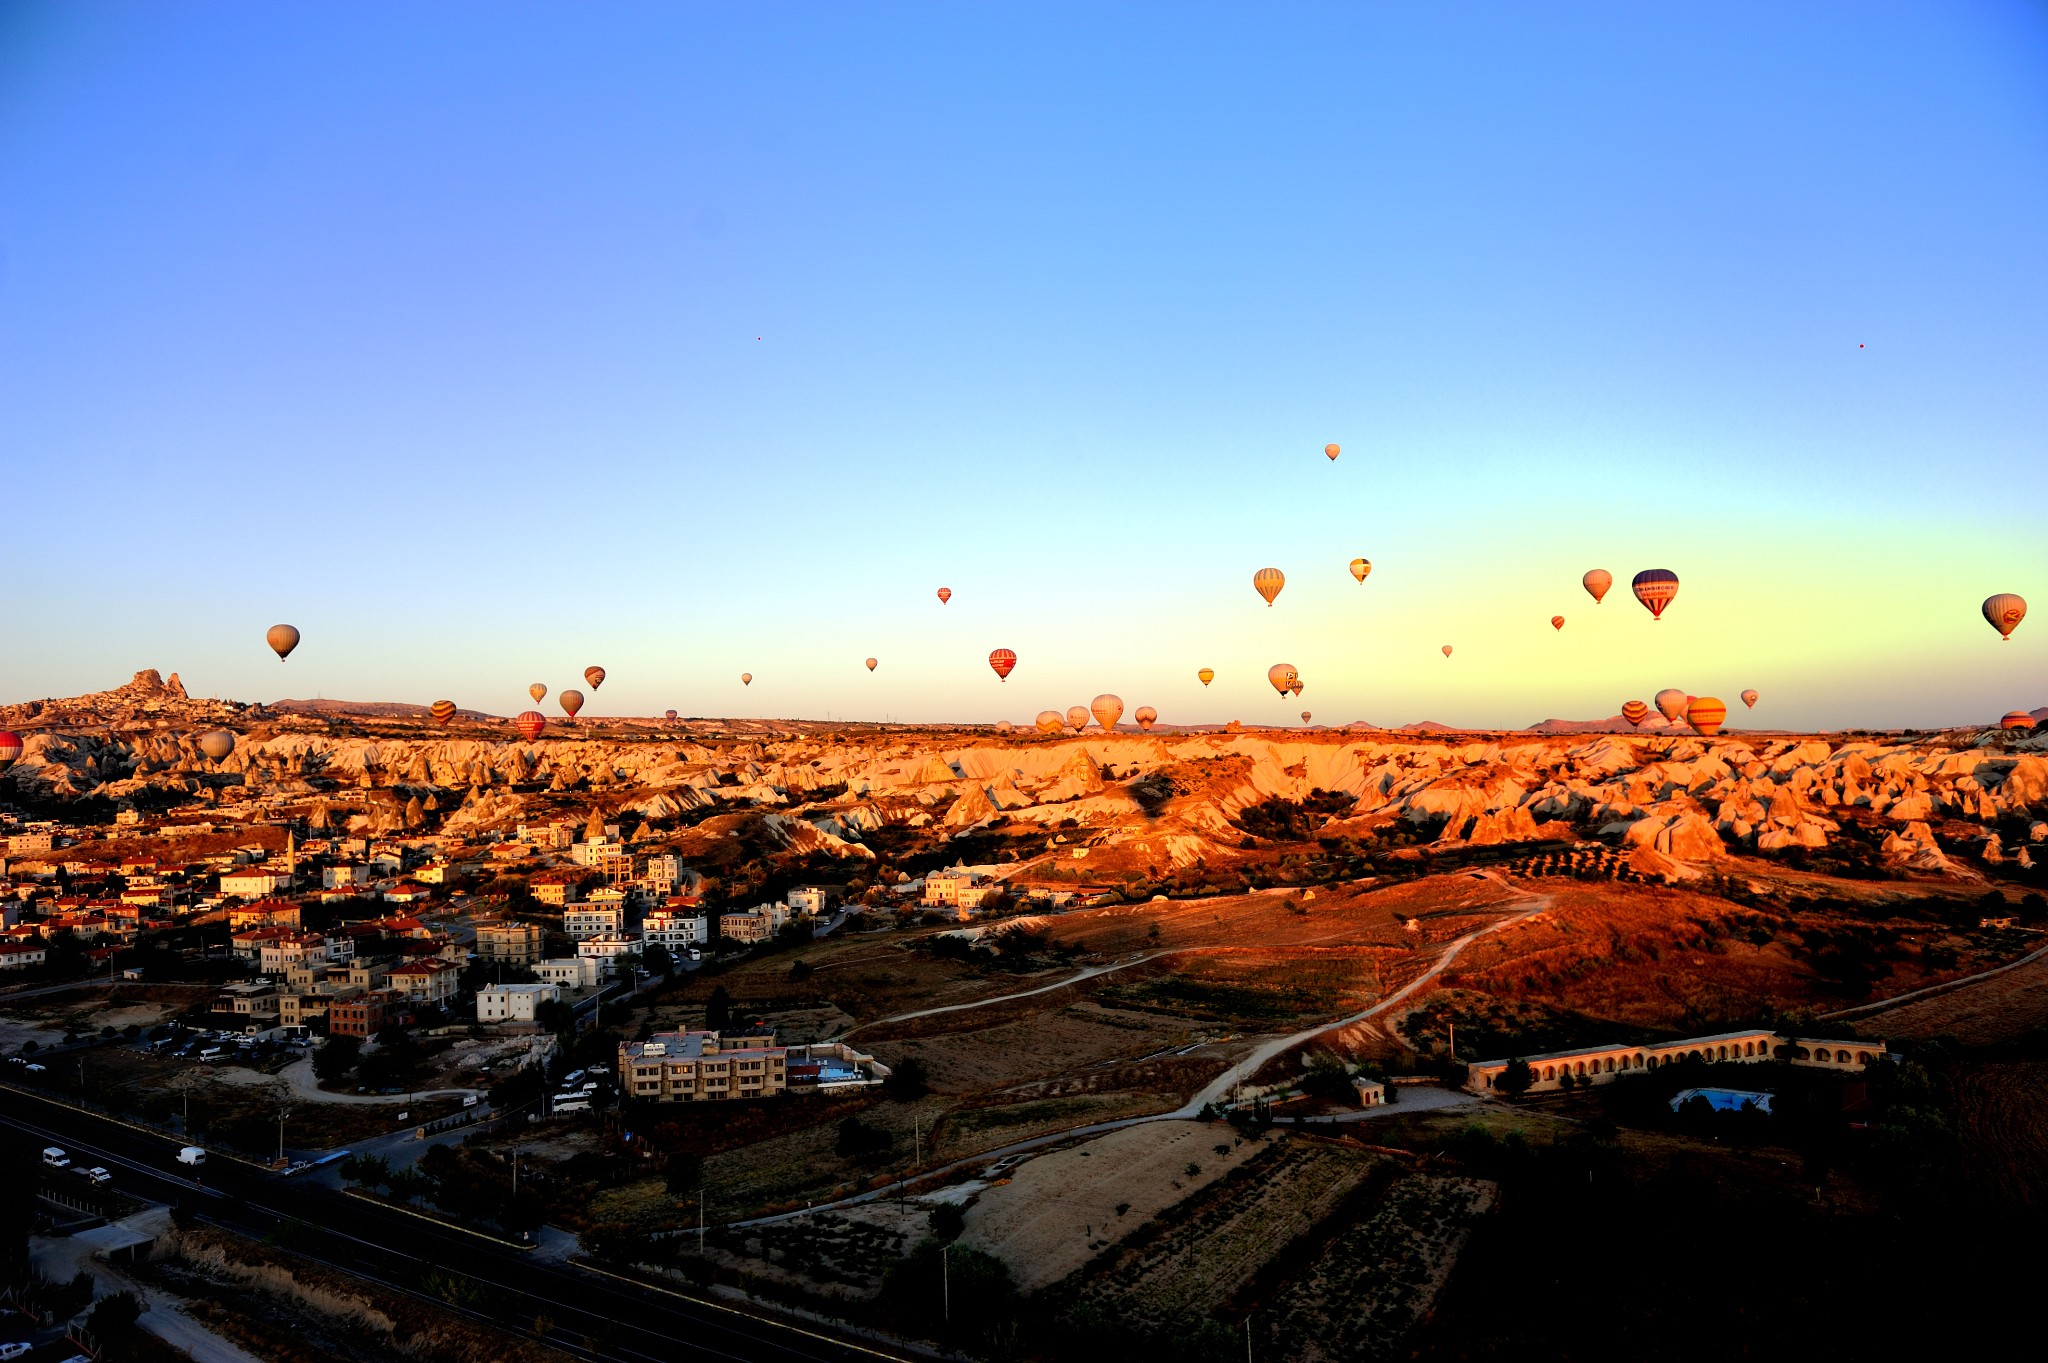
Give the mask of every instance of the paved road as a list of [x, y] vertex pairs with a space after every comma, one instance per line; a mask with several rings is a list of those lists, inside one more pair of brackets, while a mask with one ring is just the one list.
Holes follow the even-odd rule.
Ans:
[[[197, 1363], [264, 1363], [183, 1313], [181, 1299], [130, 1278], [107, 1263], [94, 1257], [90, 1243], [68, 1237], [38, 1238], [32, 1241], [32, 1259], [35, 1267], [53, 1281], [68, 1282], [81, 1270], [93, 1277], [96, 1297], [126, 1290], [135, 1294], [145, 1307], [137, 1325], [190, 1356]], [[161, 1208], [138, 1217], [125, 1218], [128, 1223], [140, 1222], [149, 1216], [167, 1219]]]
[[187, 1178], [174, 1161], [178, 1142], [125, 1127], [106, 1118], [10, 1091], [0, 1127], [26, 1135], [37, 1145], [55, 1144], [115, 1171], [116, 1186], [136, 1195], [188, 1207], [205, 1220], [258, 1240], [292, 1219], [330, 1232], [307, 1253], [342, 1272], [406, 1292], [426, 1269], [452, 1272], [499, 1291], [512, 1303], [506, 1317], [515, 1330], [544, 1312], [558, 1324], [550, 1344], [580, 1358], [595, 1358], [590, 1339], [599, 1329], [613, 1331], [618, 1343], [603, 1356], [631, 1363], [667, 1363], [671, 1360], [746, 1360], [750, 1363], [847, 1363], [899, 1355], [728, 1307], [630, 1285], [405, 1213], [296, 1179], [288, 1180], [217, 1157], [201, 1171], [204, 1183]]

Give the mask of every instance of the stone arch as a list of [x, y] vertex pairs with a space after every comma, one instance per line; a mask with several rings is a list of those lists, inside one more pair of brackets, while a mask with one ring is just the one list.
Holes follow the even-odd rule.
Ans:
[[1868, 1052], [1858, 1051], [1856, 1054], [1856, 1060], [1859, 1065], [1868, 1065], [1870, 1062], [1870, 1056]]
[[1548, 1080], [1553, 1079], [1555, 1076], [1553, 1068], [1549, 1066], [1545, 1066], [1543, 1073], [1543, 1079]]

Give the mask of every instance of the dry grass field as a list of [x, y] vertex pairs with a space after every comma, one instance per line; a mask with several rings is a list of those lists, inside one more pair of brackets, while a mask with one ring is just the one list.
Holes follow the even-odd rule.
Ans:
[[2048, 1208], [2048, 1112], [2042, 1105], [2043, 1092], [2048, 1092], [2048, 1059], [1982, 1061], [1963, 1066], [1957, 1082], [1963, 1175], [1991, 1205], [2034, 1214]]
[[1892, 1039], [1949, 1036], [1971, 1046], [1999, 1045], [2048, 1027], [2048, 959], [2028, 963], [1987, 979], [1934, 996], [1858, 1015], [1865, 1033]]

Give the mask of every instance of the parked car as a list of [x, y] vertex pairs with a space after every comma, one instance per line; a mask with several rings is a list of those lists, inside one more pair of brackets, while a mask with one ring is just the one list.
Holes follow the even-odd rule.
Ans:
[[42, 1152], [42, 1161], [44, 1165], [55, 1168], [69, 1167], [71, 1162], [65, 1150], [55, 1146], [46, 1148]]
[[32, 1344], [25, 1342], [9, 1342], [0, 1345], [0, 1363], [8, 1363], [26, 1357], [32, 1350]]
[[25, 1072], [30, 1073], [41, 1073], [46, 1072], [46, 1066], [38, 1063], [30, 1063], [25, 1066]]

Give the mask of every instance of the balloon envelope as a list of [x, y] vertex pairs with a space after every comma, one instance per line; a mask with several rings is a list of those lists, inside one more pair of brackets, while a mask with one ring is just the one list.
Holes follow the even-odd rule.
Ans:
[[1370, 573], [1373, 567], [1369, 560], [1361, 557], [1353, 559], [1349, 565], [1349, 571], [1356, 581], [1362, 583]]
[[1584, 573], [1581, 584], [1597, 603], [1602, 601], [1612, 585], [1612, 574], [1603, 569], [1597, 568]]
[[1076, 705], [1069, 708], [1066, 712], [1064, 718], [1066, 726], [1078, 731], [1085, 727], [1090, 717], [1090, 711], [1085, 707]]
[[583, 706], [585, 697], [578, 691], [570, 689], [560, 693], [558, 697], [558, 703], [567, 715], [573, 719]]
[[0, 769], [4, 769], [18, 760], [25, 745], [20, 735], [11, 731], [0, 731]]
[[544, 699], [548, 692], [546, 685], [536, 682], [528, 687], [530, 697], [536, 704]]
[[1312, 719], [1312, 715], [1310, 711], [1305, 710], [1300, 713], [1300, 718], [1302, 722], [1307, 723]]
[[219, 761], [231, 754], [235, 746], [235, 737], [231, 732], [224, 730], [215, 730], [201, 734], [196, 742], [202, 754], [215, 761]]
[[1200, 681], [1206, 688], [1213, 680], [1215, 673], [1212, 668], [1205, 667], [1198, 670], [1197, 676]]
[[1653, 698], [1653, 702], [1660, 713], [1667, 719], [1675, 722], [1683, 716], [1688, 698], [1684, 692], [1675, 688], [1668, 688], [1658, 691]]
[[1253, 579], [1255, 589], [1265, 600], [1270, 607], [1285, 584], [1284, 574], [1276, 568], [1267, 567], [1257, 571]]
[[266, 633], [266, 641], [281, 660], [285, 659], [296, 647], [300, 640], [300, 632], [292, 625], [280, 623], [271, 627]]
[[742, 672], [741, 677], [743, 685], [750, 685], [752, 678], [750, 672]]
[[1006, 648], [998, 648], [989, 654], [988, 663], [1001, 680], [1005, 680], [1017, 664], [1017, 655], [1011, 650]]
[[1119, 697], [1112, 694], [1104, 693], [1095, 697], [1090, 704], [1089, 711], [1104, 730], [1109, 731], [1114, 729], [1123, 712], [1124, 704]]
[[1740, 697], [1746, 708], [1753, 708], [1761, 694], [1755, 689], [1746, 689], [1740, 693]]
[[949, 602], [953, 593], [949, 587], [942, 587], [937, 590], [937, 596], [942, 604]]
[[1441, 647], [1442, 654], [1447, 658], [1451, 656], [1453, 652], [1453, 646], [1446, 644]]
[[1712, 736], [1718, 733], [1726, 717], [1727, 707], [1718, 698], [1702, 696], [1691, 699], [1686, 711], [1686, 720], [1700, 736]]
[[665, 719], [672, 722], [678, 718], [678, 712], [672, 708], [665, 711]]
[[1275, 687], [1277, 693], [1284, 696], [1288, 694], [1296, 681], [1297, 673], [1293, 664], [1277, 663], [1269, 667], [1268, 676], [1269, 683]]
[[866, 669], [872, 672], [878, 667], [878, 661], [875, 657], [870, 657], [865, 660]]
[[1565, 622], [1565, 618], [1559, 614], [1551, 617], [1550, 622], [1555, 630], [1561, 630]]
[[1294, 696], [1299, 697], [1304, 689], [1304, 684], [1297, 674], [1289, 689]]
[[1632, 726], [1639, 726], [1648, 715], [1651, 707], [1639, 700], [1630, 700], [1623, 705], [1621, 711], [1623, 718]]
[[1636, 597], [1652, 614], [1654, 619], [1661, 620], [1661, 614], [1678, 592], [1679, 580], [1675, 573], [1667, 569], [1647, 569], [1636, 573], [1631, 586]]
[[1981, 608], [1984, 617], [2000, 634], [2006, 640], [2022, 621], [2027, 611], [2027, 604], [2023, 598], [2014, 593], [1998, 593], [1986, 599]]
[[514, 721], [515, 728], [522, 736], [530, 741], [538, 737], [545, 730], [546, 721], [544, 716], [536, 710], [529, 710], [519, 714]]
[[433, 703], [429, 712], [432, 719], [438, 724], [446, 724], [455, 716], [457, 708], [451, 700], [442, 699]]
[[1065, 725], [1064, 717], [1057, 711], [1053, 710], [1046, 710], [1039, 713], [1035, 718], [1035, 724], [1038, 729], [1044, 732], [1056, 732]]
[[2001, 724], [2002, 729], [2011, 730], [2032, 729], [2035, 725], [2035, 720], [2031, 713], [2026, 711], [2012, 711], [2002, 717]]
[[1329, 459], [1334, 461], [1342, 451], [1338, 443], [1329, 443], [1324, 448], [1324, 452]]
[[1149, 731], [1157, 720], [1157, 711], [1151, 706], [1141, 706], [1135, 711], [1134, 719], [1141, 729]]
[[592, 665], [584, 670], [583, 676], [589, 686], [594, 690], [599, 689], [606, 677], [605, 669], [600, 666]]

